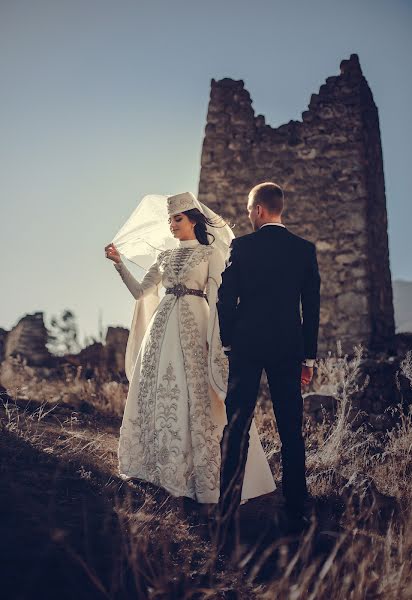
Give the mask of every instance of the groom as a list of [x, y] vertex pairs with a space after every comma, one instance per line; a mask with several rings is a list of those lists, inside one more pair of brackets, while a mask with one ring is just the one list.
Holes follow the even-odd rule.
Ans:
[[320, 301], [320, 282], [315, 245], [289, 231], [280, 220], [284, 205], [283, 191], [277, 184], [268, 182], [255, 186], [248, 195], [247, 211], [255, 233], [234, 239], [219, 290], [217, 303], [222, 344], [229, 359], [229, 377], [226, 404], [228, 423], [225, 428], [222, 443], [221, 489], [218, 510], [222, 522], [231, 523], [240, 501], [249, 441], [248, 431], [253, 417], [262, 371], [266, 372], [282, 447], [281, 451], [283, 472], [282, 487], [287, 511], [298, 518], [302, 517], [307, 493], [305, 474], [305, 452], [302, 430], [303, 401], [301, 394], [301, 384], [308, 384], [312, 379], [317, 347]]

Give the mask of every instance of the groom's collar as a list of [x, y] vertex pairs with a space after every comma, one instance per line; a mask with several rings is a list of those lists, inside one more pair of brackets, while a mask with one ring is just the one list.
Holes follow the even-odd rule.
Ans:
[[283, 223], [277, 222], [270, 222], [262, 224], [258, 230], [259, 231], [263, 229], [264, 227], [269, 226], [277, 226], [286, 229], [286, 227]]

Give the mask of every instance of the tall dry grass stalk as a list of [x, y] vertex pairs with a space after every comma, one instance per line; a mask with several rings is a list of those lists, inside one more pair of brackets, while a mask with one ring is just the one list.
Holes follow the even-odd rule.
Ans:
[[349, 479], [355, 472], [362, 472], [367, 461], [369, 448], [373, 446], [373, 436], [363, 427], [354, 430], [352, 425], [354, 417], [353, 404], [353, 396], [369, 384], [367, 378], [360, 383], [360, 369], [362, 361], [363, 350], [361, 346], [355, 347], [353, 359], [343, 354], [339, 343], [336, 356], [330, 355], [326, 358], [319, 361], [319, 374], [322, 379], [327, 381], [329, 391], [335, 397], [337, 404], [335, 419], [332, 426], [323, 430], [325, 437], [319, 441], [314, 450], [308, 453], [307, 461], [310, 472], [312, 484], [316, 484], [322, 488], [313, 490], [314, 494], [321, 492], [324, 494], [330, 492], [339, 474]]

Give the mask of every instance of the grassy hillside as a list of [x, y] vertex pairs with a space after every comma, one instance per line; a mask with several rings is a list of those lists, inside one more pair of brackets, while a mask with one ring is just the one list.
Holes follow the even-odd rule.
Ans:
[[[126, 386], [96, 378], [86, 381], [79, 372], [59, 381], [39, 381], [33, 372], [22, 364], [13, 388], [1, 393], [1, 466], [2, 484], [0, 492], [2, 523], [1, 554], [3, 598], [122, 599], [136, 598], [239, 599], [265, 598], [358, 600], [367, 598], [404, 599], [412, 597], [412, 496], [410, 482], [412, 467], [412, 413], [399, 407], [398, 427], [388, 432], [371, 432], [364, 426], [355, 430], [349, 421], [351, 397], [359, 383], [359, 356], [333, 363], [337, 411], [318, 425], [308, 418], [305, 423], [308, 484], [313, 499], [311, 528], [300, 535], [289, 533], [284, 520], [280, 482], [279, 443], [272, 412], [258, 408], [256, 415], [260, 434], [279, 488], [273, 494], [245, 503], [240, 510], [240, 533], [236, 557], [230, 561], [215, 551], [213, 519], [200, 512], [196, 503], [173, 498], [154, 486], [138, 481], [126, 483], [117, 478], [117, 442]], [[412, 383], [412, 354], [408, 354], [402, 365], [403, 375]]]

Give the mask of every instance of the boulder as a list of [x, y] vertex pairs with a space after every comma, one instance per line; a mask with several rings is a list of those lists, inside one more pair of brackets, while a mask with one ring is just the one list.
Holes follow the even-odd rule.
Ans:
[[42, 312], [25, 315], [7, 335], [6, 340], [3, 359], [7, 360], [10, 357], [15, 357], [19, 356], [25, 359], [30, 366], [41, 366], [50, 363], [52, 357], [46, 345], [48, 340], [48, 333], [45, 326]]
[[129, 331], [127, 328], [119, 327], [108, 327], [105, 346], [106, 362], [108, 369], [112, 371], [124, 372], [125, 367], [125, 354]]

